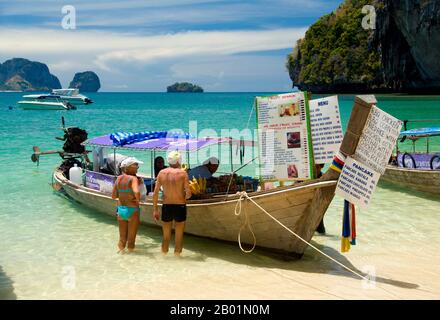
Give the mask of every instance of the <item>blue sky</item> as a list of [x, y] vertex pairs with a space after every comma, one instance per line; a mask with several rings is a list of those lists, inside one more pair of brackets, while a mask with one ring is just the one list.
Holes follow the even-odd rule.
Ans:
[[[102, 85], [101, 91], [140, 91], [161, 92], [166, 90], [166, 86], [178, 81], [189, 81], [200, 85], [207, 91], [290, 91], [291, 83], [285, 65], [286, 56], [308, 27], [321, 16], [335, 10], [341, 0], [257, 0], [253, 1], [175, 0], [117, 0], [100, 1], [80, 0], [67, 2], [55, 0], [22, 0], [6, 1], [0, 0], [0, 62], [15, 57], [22, 57], [46, 63], [50, 69], [60, 80], [63, 86], [67, 86], [76, 71], [94, 70], [100, 77]], [[62, 9], [64, 5], [73, 5], [76, 15], [76, 29], [64, 30], [61, 23], [64, 16]]]

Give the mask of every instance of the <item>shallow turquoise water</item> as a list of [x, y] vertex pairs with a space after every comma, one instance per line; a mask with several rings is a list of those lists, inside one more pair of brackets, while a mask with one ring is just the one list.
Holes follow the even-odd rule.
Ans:
[[[179, 274], [190, 275], [196, 273], [210, 277], [228, 274], [237, 259], [240, 265], [253, 269], [263, 264], [283, 269], [287, 266], [259, 253], [244, 257], [237, 247], [189, 236], [185, 243], [189, 259], [176, 262], [165, 261], [158, 255], [161, 236], [159, 229], [141, 227], [138, 243], [141, 253], [129, 257], [115, 256], [114, 251], [118, 233], [114, 218], [98, 215], [55, 194], [50, 187], [52, 169], [59, 163], [59, 156], [42, 157], [39, 168], [30, 161], [32, 146], [37, 145], [44, 150], [58, 149], [62, 145], [53, 137], [61, 136], [60, 117], [64, 115], [67, 125], [75, 125], [86, 129], [90, 136], [106, 134], [115, 131], [164, 130], [176, 127], [188, 132], [190, 121], [196, 120], [198, 130], [210, 128], [219, 133], [224, 129], [245, 129], [256, 93], [214, 93], [192, 94], [138, 93], [105, 93], [89, 94], [95, 103], [70, 112], [58, 111], [22, 111], [14, 105], [21, 97], [22, 93], [0, 93], [0, 173], [0, 297], [37, 298], [76, 298], [87, 297], [104, 298], [110, 295], [106, 288], [112, 288], [129, 279], [136, 290], [136, 283], [148, 287], [151, 282], [167, 278], [173, 271], [172, 264], [179, 263]], [[423, 243], [437, 241], [426, 255], [437, 252], [440, 203], [436, 198], [380, 185], [373, 198], [372, 208], [359, 218], [360, 243], [367, 242], [361, 250], [374, 249], [381, 253], [415, 249]], [[377, 96], [380, 108], [401, 119], [440, 119], [440, 97]], [[340, 224], [341, 201], [335, 200], [327, 213], [328, 232], [335, 237], [317, 238], [331, 253], [339, 248], [338, 239]], [[339, 267], [329, 264], [314, 252], [308, 251], [308, 256], [296, 266], [318, 261], [327, 265], [324, 273], [340, 272]], [[339, 96], [343, 126], [347, 123], [354, 96]], [[75, 268], [78, 282], [74, 290], [67, 290], [62, 283], [64, 273], [69, 272], [70, 268]], [[381, 248], [388, 237], [401, 239], [399, 245]], [[255, 169], [249, 165], [240, 174], [253, 174]], [[431, 147], [440, 151], [440, 143], [432, 140]], [[250, 121], [250, 129], [255, 128], [255, 116]], [[419, 150], [424, 150], [424, 144], [419, 144]], [[220, 170], [228, 171], [228, 166], [223, 166]], [[13, 293], [7, 290], [13, 286]], [[149, 172], [148, 166], [142, 170]], [[423, 221], [416, 216], [423, 216]]]

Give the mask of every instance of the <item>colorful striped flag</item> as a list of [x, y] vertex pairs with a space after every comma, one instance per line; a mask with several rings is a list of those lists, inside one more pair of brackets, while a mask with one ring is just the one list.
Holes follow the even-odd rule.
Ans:
[[341, 251], [342, 252], [348, 252], [350, 249], [350, 245], [356, 245], [356, 229], [355, 210], [355, 205], [346, 200], [344, 200], [343, 224], [342, 227]]

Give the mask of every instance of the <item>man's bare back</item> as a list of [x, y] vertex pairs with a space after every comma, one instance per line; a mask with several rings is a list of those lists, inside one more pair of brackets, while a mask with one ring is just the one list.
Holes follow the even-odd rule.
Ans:
[[186, 199], [191, 198], [191, 192], [189, 188], [189, 179], [187, 173], [181, 169], [181, 154], [176, 151], [172, 151], [167, 156], [170, 167], [160, 171], [158, 175], [153, 197], [153, 216], [155, 220], [159, 220], [160, 214], [158, 207], [158, 197], [161, 186], [163, 190], [162, 209], [162, 228], [163, 232], [162, 253], [166, 254], [168, 251], [173, 222], [175, 231], [175, 255], [179, 256], [182, 251], [183, 245], [183, 237], [186, 218], [187, 214], [186, 205]]
[[171, 167], [161, 170], [157, 178], [158, 187], [163, 186], [163, 198], [162, 200], [163, 204], [186, 204], [186, 200], [188, 196], [189, 185], [189, 181], [188, 176], [186, 172], [180, 168], [174, 168]]

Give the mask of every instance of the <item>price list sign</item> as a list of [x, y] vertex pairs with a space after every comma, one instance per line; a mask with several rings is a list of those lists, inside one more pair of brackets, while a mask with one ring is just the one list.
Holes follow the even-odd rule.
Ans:
[[262, 179], [282, 179], [311, 178], [313, 174], [312, 159], [313, 154], [311, 136], [309, 109], [307, 98], [307, 94], [303, 92], [297, 92], [265, 97], [257, 97], [255, 102], [257, 113], [257, 124], [259, 135], [259, 152], [261, 172]]
[[364, 127], [355, 151], [352, 156], [347, 157], [336, 188], [336, 194], [357, 205], [363, 208], [368, 208], [373, 193], [380, 177], [385, 171], [388, 162], [403, 123], [377, 107], [373, 105], [369, 113]]
[[324, 98], [311, 100], [309, 101], [310, 107], [311, 126], [312, 132], [313, 151], [315, 163], [320, 164], [325, 164], [331, 162], [335, 153], [338, 151], [343, 138], [342, 128], [339, 109], [338, 96], [332, 96]]

